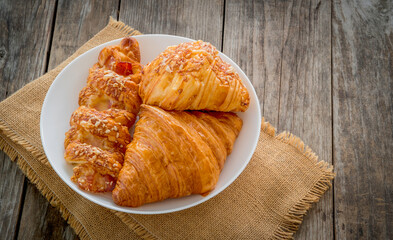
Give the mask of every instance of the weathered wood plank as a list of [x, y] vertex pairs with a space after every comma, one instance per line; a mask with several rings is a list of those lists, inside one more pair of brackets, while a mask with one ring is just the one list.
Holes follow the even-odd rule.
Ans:
[[[306, 1], [295, 1], [286, 10], [284, 30], [285, 34], [282, 58], [279, 117], [278, 129], [288, 131], [298, 136], [323, 160], [332, 163], [332, 124], [331, 87], [331, 5], [329, 1], [310, 0]], [[305, 217], [302, 225], [294, 237], [298, 239], [333, 239], [334, 235], [333, 208], [333, 190], [331, 189], [321, 198], [320, 202], [314, 205]]]
[[[107, 25], [110, 16], [117, 18], [118, 5], [118, 1], [73, 1], [59, 0], [57, 8], [56, 19], [54, 29], [48, 66], [49, 71], [68, 57], [84, 43], [92, 37], [104, 27]], [[51, 206], [41, 194], [37, 191], [33, 185], [29, 184], [27, 187], [27, 192], [22, 214], [19, 235], [20, 239], [36, 239], [41, 238], [60, 239], [78, 239], [77, 235], [61, 216], [57, 209]]]
[[[330, 2], [308, 1], [274, 1], [236, 1], [228, 0], [226, 8], [223, 48], [225, 53], [235, 60], [251, 79], [259, 97], [263, 113], [267, 120], [277, 127], [279, 131], [288, 130], [301, 138], [324, 160], [332, 163], [332, 158], [331, 75], [330, 61], [331, 55], [330, 29], [331, 23]], [[334, 234], [333, 229], [333, 202], [332, 191], [330, 191], [315, 205], [305, 218], [300, 230], [296, 235], [296, 239], [332, 239]]]
[[5, 239], [14, 239], [18, 231], [17, 226], [19, 218], [20, 208], [21, 204], [23, 200], [22, 195], [25, 177], [21, 171], [14, 162], [13, 162], [2, 152], [0, 152], [0, 219], [0, 236]]
[[49, 70], [54, 68], [72, 54], [76, 50], [108, 24], [109, 16], [111, 16], [116, 19], [117, 18], [119, 1], [92, 0], [86, 1], [75, 1], [59, 0], [57, 10], [56, 24], [54, 30], [51, 52], [50, 53]]
[[[13, 93], [24, 85], [37, 77], [43, 73], [46, 65], [46, 52], [48, 48], [49, 37], [54, 9], [54, 1], [12, 1], [0, 1], [0, 99], [2, 100]], [[18, 229], [17, 229], [20, 212], [23, 201], [23, 193], [25, 178], [17, 166], [15, 162], [11, 162], [5, 154], [1, 152], [0, 160], [0, 237], [6, 239], [14, 239], [17, 235]]]
[[393, 239], [393, 101], [393, 3], [389, 1], [334, 1], [333, 8], [333, 80], [334, 156], [335, 170], [337, 174], [335, 181], [335, 189], [336, 239]]
[[195, 39], [200, 39], [211, 43], [215, 46], [220, 49], [221, 45], [223, 26], [223, 0], [214, 0], [194, 1], [190, 0], [160, 1], [155, 0], [141, 1], [133, 0], [135, 1], [121, 1], [119, 20], [120, 20], [146, 34], [167, 34], [178, 35]]
[[[50, 236], [54, 238], [64, 238], [71, 239], [75, 237], [74, 233], [63, 222], [59, 215], [55, 213], [52, 207], [37, 192], [34, 187], [28, 186], [28, 192], [25, 203], [26, 211], [24, 210], [22, 215], [20, 237], [21, 239], [46, 237]], [[71, 30], [76, 27], [68, 24], [70, 22], [84, 21], [84, 17], [79, 17], [70, 20], [68, 14], [73, 14], [68, 11], [78, 9], [78, 6], [66, 6], [65, 13], [61, 13], [63, 8], [62, 6], [62, 2], [59, 2], [58, 11], [53, 39], [52, 49], [50, 57], [49, 69], [51, 69], [73, 52], [80, 45], [90, 38], [94, 33], [89, 35], [84, 29], [78, 29], [78, 34]], [[107, 19], [106, 22], [86, 25], [89, 27], [94, 26], [99, 29], [106, 25]], [[115, 18], [116, 9], [110, 13], [94, 13], [95, 16], [111, 15]], [[182, 21], [187, 14], [187, 12], [182, 12], [177, 21]], [[217, 41], [220, 45], [221, 41], [220, 36], [221, 32], [218, 32], [216, 37]], [[103, 6], [102, 12], [111, 8], [109, 6]], [[32, 223], [26, 220], [29, 219], [37, 219]], [[63, 16], [65, 23], [58, 19]], [[38, 212], [30, 209], [41, 209]], [[192, 8], [188, 8], [188, 13], [191, 12]], [[182, 33], [187, 31], [181, 30], [177, 32]], [[84, 25], [79, 22], [78, 26]], [[219, 15], [220, 19], [222, 20], [222, 15]], [[65, 227], [64, 232], [60, 230]], [[111, 6], [117, 6], [116, 4], [112, 4]], [[82, 8], [91, 8], [91, 6]], [[78, 38], [78, 42], [74, 40]], [[90, 18], [88, 21], [92, 21]]]
[[280, 82], [282, 59], [282, 54], [284, 34], [283, 28], [284, 24], [285, 9], [288, 4], [282, 1], [271, 2], [255, 1], [237, 1], [230, 0], [226, 1], [223, 51], [226, 54], [239, 64], [239, 65], [251, 80], [256, 91], [260, 102], [263, 116], [276, 127], [278, 123], [278, 114]]
[[73, 230], [62, 218], [57, 209], [53, 207], [49, 206], [48, 202], [41, 194], [33, 185], [29, 183], [27, 189], [25, 201], [24, 200], [23, 212], [20, 223], [20, 229], [18, 235], [18, 239], [78, 239], [77, 235], [75, 234]]

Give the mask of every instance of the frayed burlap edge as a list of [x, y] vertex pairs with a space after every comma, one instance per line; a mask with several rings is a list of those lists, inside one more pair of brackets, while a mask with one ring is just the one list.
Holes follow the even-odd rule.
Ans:
[[[27, 150], [31, 155], [43, 164], [50, 166], [48, 161], [44, 152], [38, 149], [15, 132], [0, 118], [0, 148], [12, 161], [16, 161], [18, 166], [24, 174], [37, 188], [40, 192], [48, 201], [51, 205], [58, 209], [62, 216], [73, 229], [78, 236], [83, 240], [91, 238], [86, 231], [83, 226], [61, 203], [56, 195], [51, 192], [48, 188], [31, 168], [25, 159], [18, 152], [6, 139], [7, 138], [16, 145], [20, 146]], [[118, 21], [111, 17], [110, 17], [108, 25], [105, 27], [111, 26], [120, 31], [126, 35], [140, 35], [140, 32], [128, 26], [122, 22]], [[61, 70], [55, 68], [44, 75], [58, 74]], [[74, 58], [78, 51], [65, 60], [59, 67], [70, 61], [71, 58]], [[135, 232], [137, 235], [146, 236], [141, 230], [136, 231], [141, 228], [135, 227]], [[91, 45], [92, 39], [85, 43], [87, 46]], [[127, 225], [132, 231], [134, 229]], [[94, 47], [92, 46], [88, 48]]]
[[125, 33], [127, 35], [141, 35], [142, 33], [137, 30], [136, 30], [131, 27], [120, 21], [115, 20], [113, 17], [110, 17], [109, 21], [109, 25], [110, 25]]
[[22, 155], [17, 152], [6, 139], [5, 139], [0, 134], [0, 150], [4, 151], [4, 153], [8, 155], [12, 161], [16, 161], [17, 164], [23, 173], [29, 180], [32, 183], [36, 186], [39, 191], [48, 201], [52, 206], [58, 209], [61, 215], [74, 230], [77, 235], [83, 240], [92, 239], [85, 230], [83, 226], [75, 218], [68, 210], [68, 209], [63, 206], [55, 194], [53, 194], [43, 182], [36, 173], [29, 165]]
[[[261, 131], [278, 140], [293, 147], [302, 153], [308, 159], [316, 164], [322, 171], [322, 175], [306, 195], [296, 204], [292, 207], [284, 217], [285, 219], [273, 234], [272, 239], [291, 239], [301, 224], [304, 216], [311, 207], [313, 203], [318, 202], [320, 198], [331, 186], [331, 181], [334, 177], [333, 168], [329, 163], [323, 161], [319, 161], [315, 153], [299, 138], [286, 131], [277, 135], [274, 127], [263, 119], [261, 127]], [[58, 207], [62, 216], [72, 227], [81, 239], [89, 239], [88, 235], [81, 224], [75, 219], [67, 209], [62, 206], [55, 195], [50, 192], [31, 169], [23, 158], [2, 138], [0, 138], [0, 149], [4, 151], [12, 160], [18, 159], [17, 162], [18, 165], [31, 182], [35, 184], [40, 191], [48, 200], [52, 206]], [[127, 214], [122, 212], [112, 211], [116, 215], [133, 231], [143, 239], [157, 239], [154, 235]], [[22, 147], [29, 144], [14, 133], [12, 141], [23, 143]], [[0, 129], [4, 130], [2, 125], [0, 120]]]
[[[293, 235], [298, 229], [303, 220], [304, 216], [314, 203], [318, 202], [320, 198], [331, 186], [331, 181], [335, 175], [333, 172], [333, 166], [324, 161], [318, 161], [318, 158], [314, 152], [307, 146], [305, 146], [304, 142], [299, 138], [290, 133], [284, 132], [276, 135], [276, 129], [263, 118], [262, 120], [261, 129], [262, 132], [277, 140], [293, 147], [304, 155], [309, 160], [321, 169], [322, 175], [306, 195], [297, 203], [293, 207], [289, 209], [288, 213], [284, 216], [284, 220], [275, 231], [271, 239], [292, 239]], [[144, 239], [158, 239], [127, 213], [113, 211], [123, 222]]]
[[318, 161], [318, 156], [307, 146], [304, 143], [301, 139], [288, 132], [283, 132], [277, 135], [276, 134], [276, 130], [270, 123], [266, 122], [263, 117], [262, 122], [261, 131], [278, 140], [293, 147], [303, 154], [306, 158], [316, 164], [322, 172], [321, 176], [315, 184], [303, 198], [291, 208], [290, 208], [288, 212], [284, 217], [285, 219], [275, 231], [271, 239], [292, 239], [294, 234], [298, 229], [303, 220], [303, 218], [312, 205], [314, 203], [318, 202], [322, 195], [332, 186], [331, 183], [335, 176], [332, 165], [324, 161]]
[[[299, 151], [308, 159], [314, 162], [321, 169], [323, 174], [310, 191], [296, 205], [291, 208], [285, 216], [285, 221], [277, 228], [272, 237], [274, 239], [291, 239], [293, 235], [298, 229], [302, 221], [305, 214], [309, 210], [313, 203], [317, 202], [324, 193], [331, 185], [331, 181], [334, 177], [333, 168], [329, 163], [322, 161], [318, 161], [318, 157], [310, 148], [305, 145], [301, 139], [289, 133], [285, 132], [275, 135], [276, 129], [263, 119], [261, 129], [265, 133], [274, 138], [295, 148]], [[62, 216], [70, 225], [75, 231], [81, 239], [90, 239], [88, 234], [80, 223], [74, 217], [61, 203], [57, 197], [51, 192], [30, 167], [26, 161], [1, 135], [7, 136], [12, 142], [23, 147], [43, 164], [47, 165], [49, 164], [45, 154], [33, 146], [27, 141], [13, 131], [0, 119], [0, 130], [3, 132], [0, 135], [0, 148], [9, 156], [12, 161], [16, 160], [17, 164], [30, 181], [35, 184], [41, 193], [49, 202], [53, 206], [59, 209]], [[113, 211], [129, 228], [141, 237], [145, 239], [156, 239], [153, 234], [137, 222], [124, 213]], [[112, 26], [127, 35], [138, 35], [142, 33], [130, 27], [125, 24], [110, 17], [108, 26]], [[52, 74], [57, 70], [55, 69], [46, 74]], [[90, 45], [91, 40], [85, 44]], [[69, 58], [76, 57], [74, 55]]]
[[155, 236], [144, 227], [127, 213], [116, 211], [112, 211], [115, 215], [121, 219], [128, 227], [136, 233], [143, 239], [150, 240], [154, 240], [159, 239]]
[[[14, 131], [9, 127], [7, 125], [1, 118], [0, 121], [0, 130], [4, 132], [4, 135], [11, 139], [14, 142], [23, 147], [28, 151], [38, 160], [45, 165], [50, 166], [48, 161], [44, 152], [38, 149], [31, 144], [22, 137], [20, 136]], [[142, 33], [134, 29], [120, 21], [116, 21], [114, 18], [110, 17], [108, 25], [104, 28], [113, 27], [121, 32], [125, 35], [141, 35]], [[44, 75], [38, 78], [43, 78], [44, 76], [48, 76], [52, 75], [53, 79], [60, 73], [62, 69], [78, 55], [81, 53], [79, 48], [74, 54], [69, 57], [54, 69], [48, 72]], [[92, 44], [93, 40], [96, 36], [100, 34], [100, 32], [91, 39], [85, 43], [88, 49], [94, 47]], [[33, 84], [33, 82], [26, 84], [28, 85]]]
[[[48, 161], [44, 152], [38, 149], [32, 145], [22, 137], [15, 132], [10, 129], [3, 121], [4, 120], [0, 119], [0, 131], [3, 133], [1, 134], [6, 136], [13, 142], [21, 146], [27, 150], [30, 153], [38, 160], [42, 163], [48, 166], [50, 166], [49, 162]], [[0, 149], [2, 149], [2, 145], [4, 144], [8, 145], [7, 144], [3, 139], [4, 143], [0, 141]], [[7, 154], [10, 158], [10, 159], [14, 160], [17, 156], [17, 155], [12, 157], [11, 155]], [[6, 146], [8, 147], [4, 147], [4, 149], [13, 148], [10, 146]], [[4, 152], [8, 152], [5, 149]]]

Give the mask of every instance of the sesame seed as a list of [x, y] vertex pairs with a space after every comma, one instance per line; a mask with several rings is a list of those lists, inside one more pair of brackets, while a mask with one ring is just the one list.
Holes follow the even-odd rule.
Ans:
[[105, 131], [106, 134], [109, 134], [110, 132], [109, 128], [108, 130]]
[[116, 136], [116, 138], [119, 138], [119, 133], [117, 131]]
[[164, 56], [163, 55], [162, 63], [160, 64], [165, 65], [166, 64], [166, 60], [169, 58], [167, 58]]
[[165, 69], [167, 72], [171, 73], [172, 71], [172, 70], [169, 66], [168, 64]]
[[105, 73], [104, 77], [113, 77], [114, 76], [111, 72], [106, 74]]

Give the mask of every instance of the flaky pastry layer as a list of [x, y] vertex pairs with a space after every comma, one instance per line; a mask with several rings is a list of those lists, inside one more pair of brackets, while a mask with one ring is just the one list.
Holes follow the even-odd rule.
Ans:
[[167, 110], [209, 110], [229, 112], [244, 111], [248, 108], [250, 99], [249, 94], [241, 79], [231, 66], [220, 58], [215, 47], [208, 43], [201, 41], [183, 43], [176, 46], [169, 47], [143, 69], [142, 77], [139, 92], [144, 104], [155, 105]]
[[127, 148], [124, 165], [121, 171], [115, 188], [112, 193], [114, 202], [118, 205], [136, 207], [147, 203], [186, 196], [192, 194], [200, 194], [205, 195], [214, 189], [227, 156], [231, 153], [233, 146], [242, 126], [242, 121], [235, 113], [187, 111], [166, 111], [158, 107], [142, 105], [139, 120], [136, 125], [133, 140]]

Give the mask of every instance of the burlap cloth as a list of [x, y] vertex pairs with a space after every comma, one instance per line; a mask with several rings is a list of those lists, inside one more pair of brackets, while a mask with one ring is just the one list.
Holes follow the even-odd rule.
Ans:
[[88, 201], [69, 188], [57, 175], [48, 163], [41, 144], [39, 124], [41, 107], [47, 90], [58, 73], [73, 59], [90, 48], [111, 40], [140, 33], [121, 23], [111, 19], [107, 26], [79, 49], [70, 57], [56, 68], [27, 85], [5, 100], [0, 103], [0, 148], [14, 160], [31, 182], [33, 182], [52, 205], [56, 206], [81, 239], [137, 239], [141, 238], [178, 239], [245, 239], [290, 239], [301, 223], [304, 215], [314, 202], [318, 201], [321, 196], [331, 185], [334, 174], [328, 163], [318, 160], [316, 155], [298, 138], [288, 133], [275, 134], [274, 128], [266, 122], [262, 122], [260, 139], [254, 155], [248, 166], [236, 181], [223, 192], [208, 201], [193, 208], [169, 214], [157, 215], [135, 215], [112, 211]]

